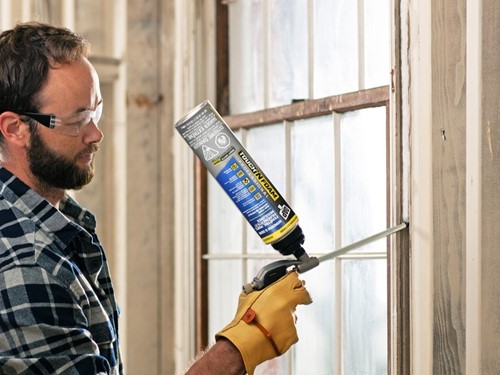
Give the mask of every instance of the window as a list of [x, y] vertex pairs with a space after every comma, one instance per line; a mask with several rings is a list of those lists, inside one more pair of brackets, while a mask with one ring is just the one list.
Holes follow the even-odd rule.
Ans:
[[[235, 0], [218, 4], [219, 46], [218, 87], [219, 101], [216, 106], [254, 159], [296, 212], [306, 237], [304, 246], [309, 254], [322, 255], [381, 231], [394, 222], [392, 202], [394, 166], [390, 161], [395, 136], [390, 125], [390, 2], [386, 0], [352, 2], [348, 0], [257, 0], [247, 1]], [[389, 344], [388, 307], [388, 251], [391, 241], [381, 239], [303, 274], [314, 300], [313, 305], [298, 308], [299, 343], [286, 355], [257, 367], [257, 374], [384, 374], [388, 372]], [[209, 229], [198, 231], [200, 276], [208, 282], [198, 282], [198, 323], [200, 347], [206, 344], [220, 328], [232, 319], [241, 285], [251, 280], [262, 266], [283, 257], [270, 246], [265, 245], [211, 176], [207, 176], [200, 167], [198, 177], [198, 225]]]

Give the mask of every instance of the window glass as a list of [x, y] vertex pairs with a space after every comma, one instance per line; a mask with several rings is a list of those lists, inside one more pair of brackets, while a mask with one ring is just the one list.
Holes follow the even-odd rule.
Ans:
[[[267, 126], [251, 128], [247, 133], [246, 147], [249, 153], [270, 181], [283, 196], [288, 200], [286, 196], [285, 174], [286, 168], [286, 156], [285, 132], [283, 124], [276, 124]], [[261, 238], [248, 225], [249, 231], [247, 238], [248, 253], [263, 253], [276, 252], [271, 246], [265, 245]]]
[[[342, 229], [342, 244], [346, 245], [386, 229], [387, 219], [387, 187], [386, 164], [387, 153], [386, 148], [386, 107], [379, 107], [345, 113], [341, 118], [341, 141]], [[365, 249], [377, 247], [377, 243], [366, 245]]]
[[362, 88], [382, 86], [390, 83], [390, 44], [386, 42], [390, 39], [390, 0], [379, 0], [377, 1], [364, 1], [364, 55], [365, 59], [364, 63], [365, 73], [364, 71], [365, 87]]
[[334, 201], [335, 195], [333, 190], [335, 170], [334, 155], [334, 129], [332, 116], [324, 116], [315, 118], [297, 121], [291, 127], [291, 180], [292, 198], [290, 204], [299, 217], [299, 223], [305, 234], [305, 248], [313, 252], [325, 252], [334, 250], [335, 202]]
[[246, 0], [229, 3], [229, 46], [231, 63], [229, 68], [230, 86], [230, 110], [233, 114], [250, 112], [264, 108], [265, 97], [264, 88], [264, 38], [264, 15], [263, 0]]
[[208, 219], [209, 223], [218, 223], [215, 225], [209, 225], [208, 230], [209, 253], [214, 253], [218, 254], [225, 253], [242, 253], [242, 238], [243, 216], [239, 210], [224, 190], [215, 179], [210, 174], [208, 177]]
[[314, 99], [358, 90], [358, 30], [357, 1], [347, 0], [316, 0], [314, 10], [314, 48], [313, 52], [314, 56]]
[[386, 304], [387, 288], [386, 275], [387, 271], [386, 260], [344, 260], [342, 269], [343, 275], [343, 286], [342, 290], [344, 303], [342, 311], [343, 315], [343, 336], [342, 345], [344, 374], [363, 374], [378, 375], [387, 374], [387, 311]]
[[[291, 180], [292, 198], [290, 203], [299, 217], [299, 223], [304, 232], [305, 238], [304, 248], [311, 254], [334, 251], [335, 196], [333, 188], [335, 172], [334, 151], [334, 129], [332, 116], [323, 116], [315, 118], [297, 121], [291, 126]], [[314, 291], [313, 296], [314, 303], [306, 307], [299, 306], [297, 312], [300, 317], [297, 327], [300, 337], [299, 342], [291, 352], [296, 374], [334, 374], [335, 303], [333, 262], [327, 262], [310, 272], [301, 275], [310, 291]], [[304, 358], [314, 358], [314, 364], [304, 360]]]
[[327, 261], [311, 271], [303, 274], [299, 277], [304, 280], [313, 300], [311, 305], [297, 307], [297, 329], [300, 340], [292, 349], [292, 356], [295, 370], [292, 374], [335, 375], [335, 364], [337, 360], [335, 356], [335, 340], [336, 336], [335, 325], [335, 310], [338, 299], [335, 295], [335, 275], [333, 271], [333, 261]]
[[[208, 253], [215, 254], [227, 254], [243, 253], [242, 241], [243, 235], [244, 218], [235, 204], [213, 176], [207, 173], [207, 192], [208, 231]], [[240, 130], [233, 133], [237, 139], [242, 142]]]
[[271, 31], [269, 52], [270, 56], [269, 67], [270, 93], [269, 106], [273, 107], [291, 103], [293, 99], [304, 99], [308, 97], [308, 84], [307, 80], [308, 56], [305, 52], [308, 48], [307, 42], [308, 38], [307, 13], [307, 0], [271, 0]]
[[208, 298], [209, 309], [208, 325], [209, 341], [213, 343], [215, 334], [232, 320], [236, 312], [238, 300], [235, 296], [238, 296], [244, 283], [241, 278], [242, 272], [242, 265], [241, 260], [225, 260], [215, 259], [208, 262], [208, 271], [209, 279]]

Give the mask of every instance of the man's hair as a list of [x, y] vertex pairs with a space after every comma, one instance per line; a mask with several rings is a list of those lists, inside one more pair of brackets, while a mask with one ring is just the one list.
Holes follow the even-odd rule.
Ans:
[[[90, 55], [90, 44], [81, 36], [73, 32], [69, 29], [36, 22], [28, 22], [16, 25], [13, 29], [5, 31], [0, 34], [0, 114], [6, 110], [38, 112], [39, 108], [38, 94], [47, 80], [49, 69], [59, 65], [74, 62]], [[0, 133], [0, 144], [4, 141]]]

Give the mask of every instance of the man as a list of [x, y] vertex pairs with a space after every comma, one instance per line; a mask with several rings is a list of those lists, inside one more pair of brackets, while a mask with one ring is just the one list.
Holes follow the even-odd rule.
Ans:
[[[67, 190], [81, 188], [91, 181], [94, 173], [94, 156], [104, 135], [98, 127], [103, 105], [98, 76], [88, 59], [90, 45], [81, 37], [66, 29], [38, 23], [24, 23], [0, 34], [0, 357], [0, 373], [15, 374], [123, 374], [118, 335], [118, 309], [105, 255], [95, 231], [95, 217], [67, 195]], [[297, 340], [294, 315], [296, 305], [310, 303], [310, 297], [296, 273], [291, 273], [263, 291], [241, 295], [236, 318], [217, 335], [217, 342], [190, 367], [188, 374], [251, 374], [259, 363], [282, 354]]]

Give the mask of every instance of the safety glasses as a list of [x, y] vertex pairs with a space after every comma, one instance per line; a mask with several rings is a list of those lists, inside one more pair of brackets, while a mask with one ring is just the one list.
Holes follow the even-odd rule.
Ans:
[[20, 115], [28, 117], [36, 121], [42, 125], [60, 132], [67, 135], [73, 136], [77, 136], [81, 133], [82, 129], [92, 121], [97, 126], [101, 117], [103, 108], [103, 104], [102, 102], [98, 104], [95, 110], [87, 110], [79, 112], [67, 117], [62, 118], [52, 114], [45, 114], [29, 112], [12, 111]]

